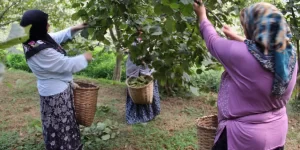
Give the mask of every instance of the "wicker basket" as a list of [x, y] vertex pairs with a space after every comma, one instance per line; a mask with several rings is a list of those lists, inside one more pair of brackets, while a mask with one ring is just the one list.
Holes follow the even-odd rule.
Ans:
[[85, 126], [91, 126], [92, 122], [93, 122], [96, 110], [97, 100], [99, 87], [90, 83], [76, 82], [80, 87], [76, 88], [74, 91], [74, 99], [75, 109], [76, 119], [79, 124]]
[[216, 131], [218, 124], [218, 120], [217, 115], [210, 115], [212, 116], [207, 116], [197, 119], [197, 130], [198, 138], [199, 150], [211, 150], [214, 144], [215, 137], [216, 135]]
[[129, 80], [133, 78], [133, 77], [128, 78], [126, 81], [126, 86], [127, 84], [129, 94], [133, 102], [133, 103], [138, 104], [151, 104], [153, 100], [153, 82], [153, 77], [149, 76], [146, 77], [150, 77], [152, 80], [152, 81], [147, 84], [147, 85], [140, 87], [130, 87], [128, 83]]

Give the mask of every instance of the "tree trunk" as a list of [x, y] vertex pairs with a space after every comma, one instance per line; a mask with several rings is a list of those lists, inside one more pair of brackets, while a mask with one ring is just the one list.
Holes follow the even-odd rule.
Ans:
[[121, 79], [122, 71], [122, 67], [123, 55], [119, 53], [117, 53], [116, 62], [114, 70], [113, 77], [112, 79], [116, 81], [120, 81]]

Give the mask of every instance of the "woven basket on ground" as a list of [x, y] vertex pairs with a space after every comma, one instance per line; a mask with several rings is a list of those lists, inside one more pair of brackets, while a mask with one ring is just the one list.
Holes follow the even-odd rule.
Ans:
[[128, 78], [126, 81], [126, 86], [127, 84], [129, 94], [133, 102], [133, 103], [138, 104], [151, 104], [153, 100], [153, 81], [153, 77], [149, 76], [145, 76], [152, 79], [148, 84], [141, 87], [133, 87], [129, 86], [128, 81], [132, 79], [133, 77]]
[[198, 138], [199, 150], [211, 150], [214, 144], [214, 140], [216, 135], [216, 131], [218, 124], [218, 120], [217, 115], [210, 115], [212, 116], [207, 116], [197, 119], [197, 130]]
[[74, 99], [75, 109], [76, 119], [79, 124], [85, 126], [91, 126], [92, 122], [93, 122], [96, 110], [97, 100], [99, 87], [90, 83], [76, 82], [80, 87], [76, 88], [74, 91]]

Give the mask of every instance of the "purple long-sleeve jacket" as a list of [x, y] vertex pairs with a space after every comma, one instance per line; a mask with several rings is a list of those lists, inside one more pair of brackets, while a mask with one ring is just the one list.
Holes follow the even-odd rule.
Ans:
[[274, 74], [264, 69], [248, 50], [246, 45], [242, 42], [225, 39], [219, 36], [209, 20], [203, 20], [200, 24], [200, 31], [202, 34], [210, 53], [224, 66], [225, 70], [222, 76], [218, 100], [218, 114], [219, 124], [215, 141], [217, 141], [225, 126], [227, 130], [228, 150], [271, 150], [279, 147], [284, 146], [288, 129], [288, 119], [286, 111], [286, 105], [292, 94], [292, 92], [296, 82], [296, 78], [298, 67], [297, 63], [295, 69], [293, 76], [285, 93], [279, 98], [272, 96], [271, 91]]

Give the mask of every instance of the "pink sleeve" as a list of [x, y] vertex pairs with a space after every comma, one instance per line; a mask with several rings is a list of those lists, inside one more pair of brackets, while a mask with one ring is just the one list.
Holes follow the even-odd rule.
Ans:
[[200, 24], [200, 31], [206, 43], [206, 45], [208, 49], [212, 56], [216, 58], [227, 70], [231, 65], [230, 60], [231, 50], [232, 44], [236, 42], [237, 41], [228, 40], [219, 36], [215, 29], [209, 20], [205, 19], [207, 20], [203, 20]]
[[[212, 24], [211, 24], [209, 20], [203, 20], [200, 24], [200, 31], [206, 43], [206, 45], [208, 49], [212, 56], [213, 56], [223, 65], [225, 69], [234, 80], [235, 80], [237, 84], [238, 82], [243, 83], [246, 81], [253, 79], [256, 75], [257, 73], [264, 74], [265, 74], [265, 70], [261, 68], [261, 67], [257, 60], [253, 57], [251, 53], [249, 53], [248, 49], [245, 43], [240, 41], [228, 40], [219, 36]], [[253, 72], [255, 69], [256, 73], [254, 74]]]

